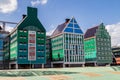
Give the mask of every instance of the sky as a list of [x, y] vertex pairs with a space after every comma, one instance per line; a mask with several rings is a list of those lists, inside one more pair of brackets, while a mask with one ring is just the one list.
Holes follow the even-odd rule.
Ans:
[[[0, 20], [5, 21], [17, 22], [17, 23], [22, 19], [22, 15], [27, 13], [27, 7], [34, 7], [38, 8], [38, 17], [41, 22], [45, 28], [47, 32], [48, 35], [52, 34], [52, 33], [59, 24], [64, 23], [65, 19], [67, 18], [71, 18], [74, 16], [84, 33], [87, 29], [95, 26], [98, 25], [103, 22], [105, 24], [106, 28], [111, 36], [112, 46], [120, 46], [120, 9], [119, 11], [120, 5], [119, 6], [120, 0], [0, 0]], [[14, 26], [15, 28], [15, 25], [10, 25], [8, 24], [6, 28], [6, 30], [11, 31]], [[1, 26], [1, 22], [0, 24]]]

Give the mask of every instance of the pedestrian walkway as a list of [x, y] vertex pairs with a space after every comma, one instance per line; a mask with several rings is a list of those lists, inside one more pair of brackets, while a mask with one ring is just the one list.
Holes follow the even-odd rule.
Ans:
[[57, 68], [41, 69], [31, 69], [15, 70], [1, 70], [0, 73], [0, 80], [107, 80], [105, 79], [114, 80], [120, 80], [119, 78], [120, 72], [120, 66], [114, 66], [112, 67], [86, 67], [82, 68], [84, 67], [64, 68]]

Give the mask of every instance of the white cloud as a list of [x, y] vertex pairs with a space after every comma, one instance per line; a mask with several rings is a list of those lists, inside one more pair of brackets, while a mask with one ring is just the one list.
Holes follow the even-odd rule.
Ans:
[[51, 36], [55, 29], [51, 30], [46, 33], [47, 36]]
[[5, 13], [9, 13], [16, 10], [17, 8], [17, 0], [0, 0], [0, 12]]
[[107, 25], [106, 24], [106, 28], [111, 36], [112, 47], [113, 46], [120, 46], [120, 23], [115, 24]]
[[50, 26], [50, 30], [46, 32], [47, 37], [48, 36], [51, 36], [54, 31], [55, 31], [56, 27], [55, 28], [56, 25], [51, 24]]
[[10, 26], [6, 26], [5, 29], [5, 31], [11, 32], [13, 29], [14, 28]]
[[36, 6], [40, 4], [44, 5], [45, 4], [46, 4], [48, 0], [33, 0], [35, 1], [31, 1], [32, 6]]

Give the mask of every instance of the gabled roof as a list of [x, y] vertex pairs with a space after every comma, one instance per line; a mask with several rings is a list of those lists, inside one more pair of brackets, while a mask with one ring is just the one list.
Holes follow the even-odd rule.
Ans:
[[97, 30], [99, 26], [96, 26], [87, 30], [84, 36], [84, 38], [87, 38], [95, 36], [96, 30]]
[[68, 23], [65, 28], [64, 31], [64, 32], [71, 33], [83, 34], [83, 33], [80, 27], [74, 17], [68, 22]]
[[66, 23], [62, 23], [64, 24], [58, 25], [58, 26], [53, 33], [52, 36], [54, 36], [58, 34], [62, 33], [62, 32], [64, 29], [66, 25]]
[[37, 16], [37, 8], [27, 7], [27, 14], [16, 26], [11, 32], [10, 34], [11, 34], [18, 29], [19, 29], [19, 30], [29, 26], [29, 27], [33, 26], [39, 29], [44, 32], [45, 31], [46, 32], [45, 28], [43, 26], [39, 20]]
[[66, 22], [60, 25], [58, 25], [58, 26], [54, 32], [53, 33], [51, 37], [53, 37], [65, 32], [66, 33], [72, 33], [83, 34], [82, 30], [81, 29], [74, 17], [71, 19], [66, 19]]

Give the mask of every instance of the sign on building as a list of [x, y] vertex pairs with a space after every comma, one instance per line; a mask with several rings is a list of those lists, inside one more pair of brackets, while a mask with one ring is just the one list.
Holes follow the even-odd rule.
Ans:
[[34, 31], [29, 31], [28, 34], [28, 60], [36, 60], [36, 32]]

